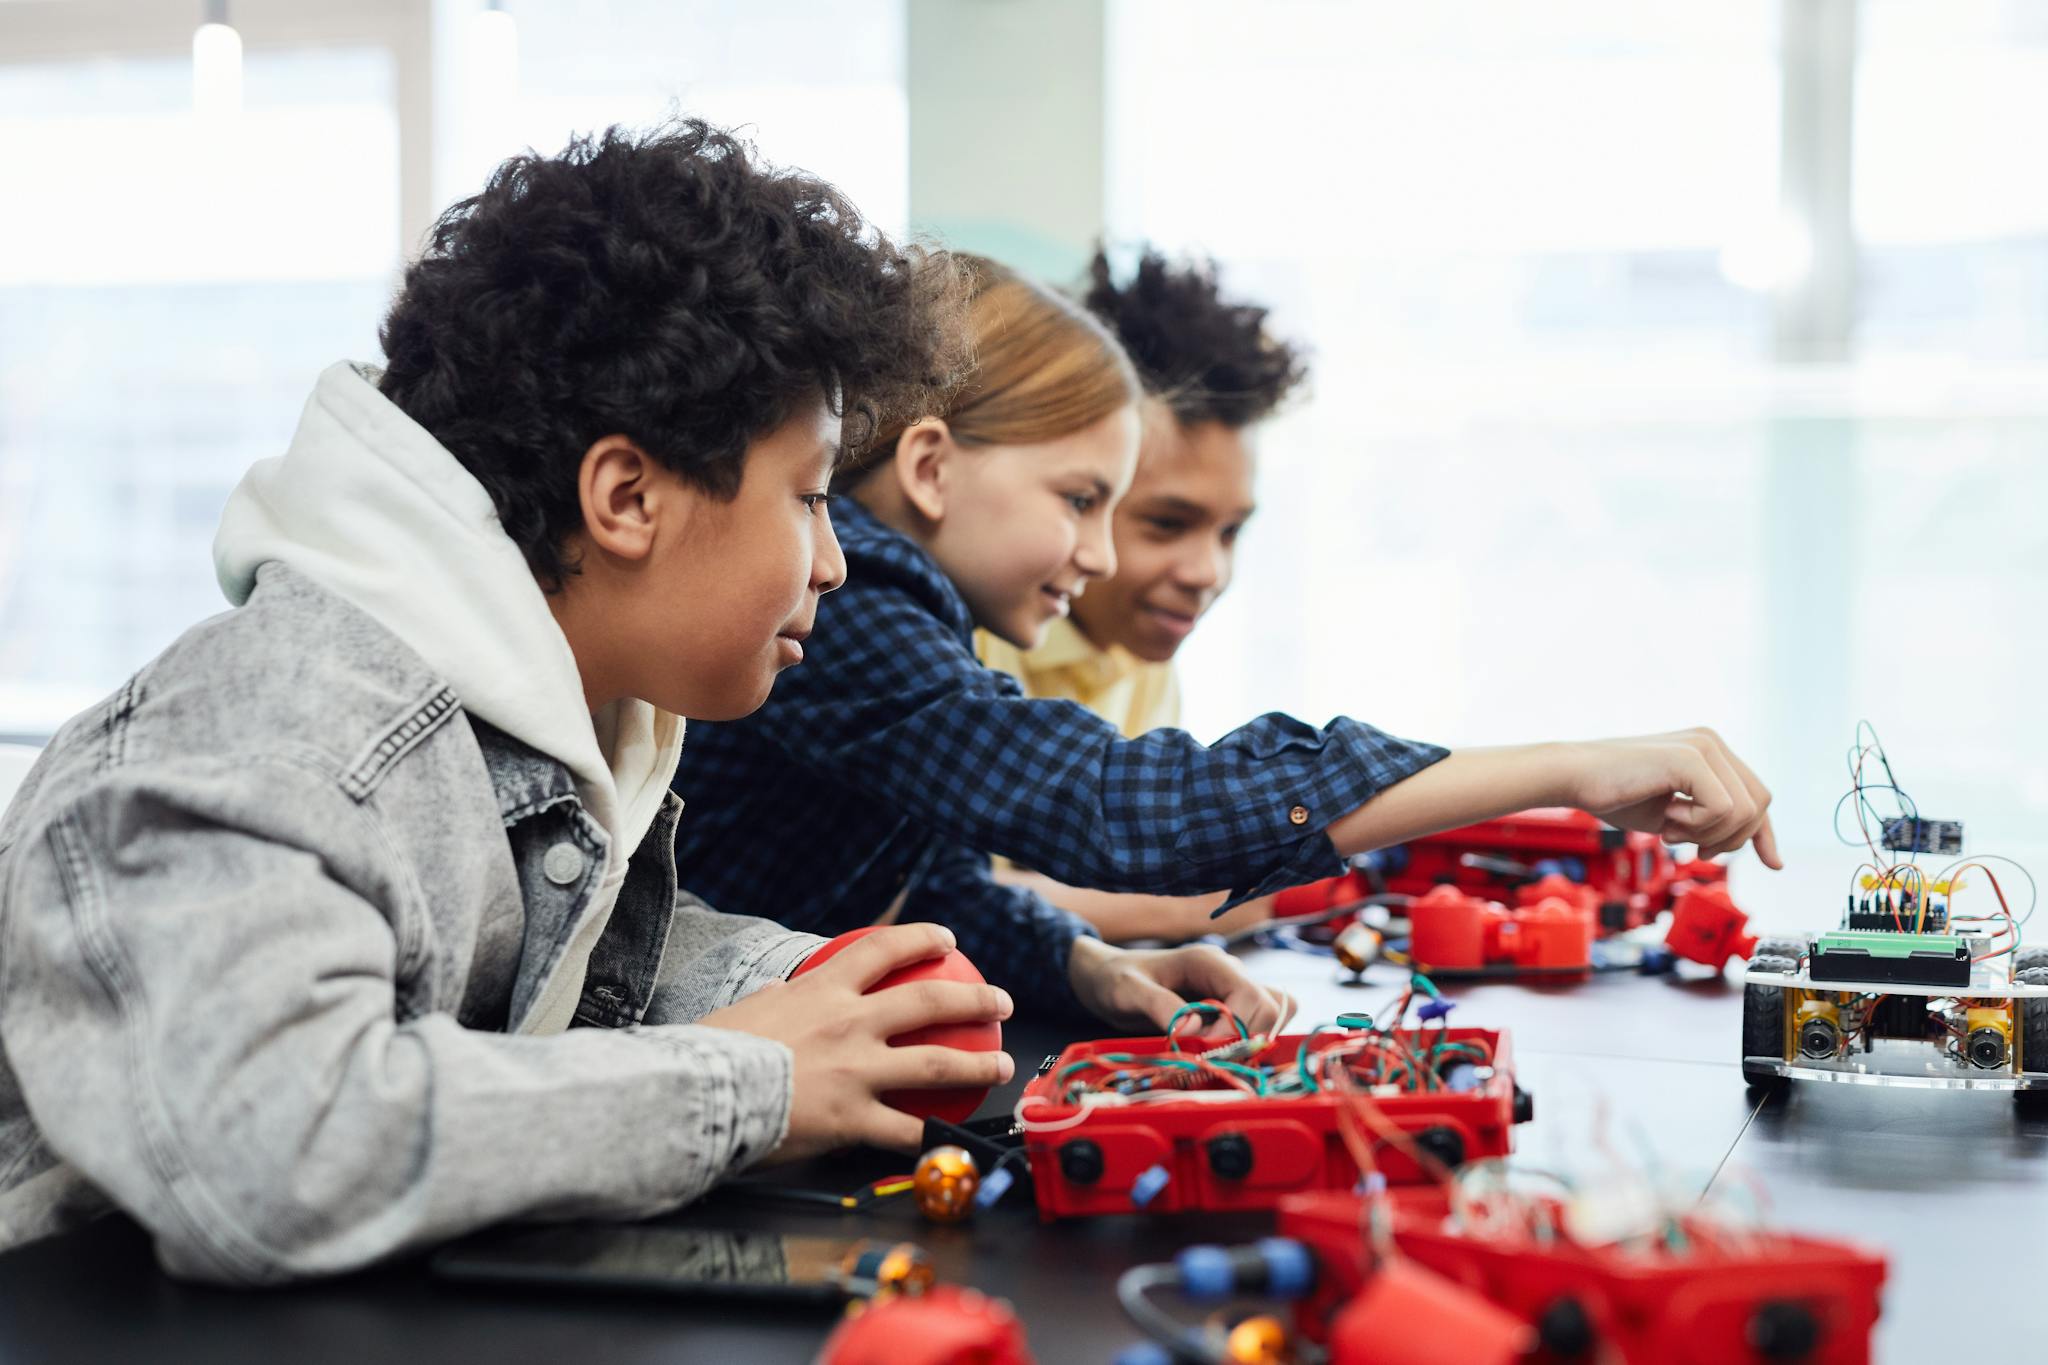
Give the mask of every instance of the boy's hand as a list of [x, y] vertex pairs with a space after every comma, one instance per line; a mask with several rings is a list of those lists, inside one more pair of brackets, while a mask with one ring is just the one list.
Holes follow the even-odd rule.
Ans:
[[[1215, 999], [1224, 1003], [1253, 1034], [1275, 1034], [1295, 1012], [1295, 1001], [1287, 993], [1253, 983], [1236, 960], [1213, 946], [1150, 950], [1121, 949], [1091, 938], [1076, 939], [1069, 962], [1069, 980], [1083, 1005], [1118, 1028], [1164, 1030], [1174, 1013], [1190, 1000]], [[1223, 1024], [1222, 1032], [1235, 1033]]]
[[1702, 727], [1663, 735], [1587, 742], [1571, 746], [1565, 801], [1622, 828], [1659, 834], [1668, 843], [1695, 843], [1702, 858], [1737, 849], [1753, 841], [1759, 858], [1772, 869], [1783, 868], [1768, 815], [1771, 793], [1712, 730]]
[[795, 980], [770, 985], [698, 1022], [778, 1040], [790, 1048], [794, 1059], [794, 1081], [787, 1136], [770, 1159], [794, 1160], [857, 1141], [914, 1153], [921, 1140], [923, 1121], [882, 1104], [879, 1092], [903, 1089], [994, 1086], [1010, 1079], [1015, 1064], [1006, 1052], [975, 1052], [940, 1046], [891, 1046], [887, 1039], [928, 1025], [1005, 1019], [1013, 1010], [1009, 994], [993, 986], [942, 980], [914, 981], [870, 994], [863, 993], [896, 969], [946, 953], [954, 946], [954, 935], [942, 926], [918, 924], [887, 927], [847, 946], [829, 961]]

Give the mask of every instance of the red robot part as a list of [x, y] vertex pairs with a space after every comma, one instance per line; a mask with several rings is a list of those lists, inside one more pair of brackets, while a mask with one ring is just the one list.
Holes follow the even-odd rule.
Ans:
[[1648, 896], [1650, 884], [1673, 865], [1668, 852], [1657, 837], [1617, 830], [1585, 812], [1567, 808], [1542, 808], [1454, 829], [1409, 842], [1400, 868], [1386, 878], [1388, 889], [1418, 895], [1445, 883], [1490, 898], [1504, 897], [1518, 884], [1547, 875], [1561, 875], [1594, 891], [1600, 932], [1617, 932], [1644, 924], [1663, 908]]
[[1429, 973], [1481, 970], [1509, 966], [1523, 971], [1569, 973], [1590, 971], [1595, 914], [1583, 888], [1573, 888], [1577, 895], [1546, 895], [1513, 909], [1466, 894], [1450, 886], [1440, 886], [1417, 898], [1409, 908], [1411, 932], [1409, 957], [1416, 970]]
[[[1484, 1239], [1452, 1224], [1446, 1191], [1437, 1186], [1389, 1192], [1391, 1240], [1402, 1257], [1471, 1290], [1538, 1330], [1547, 1347], [1642, 1365], [1759, 1365], [1792, 1358], [1808, 1365], [1867, 1365], [1886, 1265], [1883, 1257], [1854, 1246], [1772, 1232], [1730, 1238], [1699, 1217], [1680, 1218], [1672, 1249], [1653, 1251], [1581, 1246], [1558, 1234], [1541, 1241], [1509, 1234]], [[1312, 1246], [1321, 1268], [1315, 1292], [1298, 1306], [1298, 1325], [1310, 1339], [1332, 1341], [1345, 1306], [1370, 1285], [1359, 1239], [1366, 1208], [1358, 1195], [1325, 1192], [1297, 1195], [1280, 1204], [1279, 1230]], [[1562, 1206], [1551, 1199], [1551, 1225], [1563, 1226]]]
[[1365, 855], [1356, 871], [1279, 893], [1274, 916], [1288, 918], [1320, 913], [1384, 890], [1419, 897], [1442, 885], [1487, 899], [1514, 900], [1532, 881], [1547, 888], [1537, 898], [1559, 893], [1562, 884], [1583, 888], [1569, 898], [1580, 901], [1590, 894], [1598, 935], [1639, 928], [1670, 907], [1688, 885], [1725, 881], [1726, 867], [1708, 860], [1675, 861], [1658, 836], [1612, 828], [1586, 812], [1566, 808], [1542, 808], [1445, 831]]
[[1034, 1365], [1023, 1329], [1007, 1305], [971, 1290], [938, 1284], [921, 1294], [892, 1296], [856, 1306], [827, 1341], [816, 1365]]
[[[1349, 1189], [1360, 1176], [1340, 1129], [1339, 1107], [1348, 1101], [1333, 1093], [1219, 1097], [1213, 1092], [1135, 1103], [1076, 1105], [1059, 1100], [1060, 1078], [1076, 1063], [1099, 1056], [1157, 1054], [1166, 1039], [1099, 1040], [1070, 1047], [1026, 1088], [1020, 1110], [1042, 1220], [1131, 1212], [1221, 1211], [1274, 1208], [1284, 1196], [1306, 1189]], [[1482, 1029], [1401, 1029], [1398, 1036], [1417, 1049], [1464, 1045], [1484, 1052], [1489, 1064], [1469, 1071], [1465, 1089], [1437, 1088], [1374, 1096], [1378, 1112], [1427, 1156], [1447, 1167], [1512, 1151], [1512, 1127], [1532, 1115], [1532, 1101], [1514, 1083], [1508, 1034]], [[1374, 1158], [1380, 1173], [1396, 1185], [1430, 1179], [1413, 1155], [1384, 1145]], [[1284, 1035], [1244, 1060], [1251, 1065], [1294, 1063], [1309, 1035]], [[1316, 1049], [1337, 1043], [1346, 1035], [1322, 1033], [1313, 1040]]]
[[1666, 936], [1666, 945], [1674, 954], [1722, 971], [1731, 959], [1746, 959], [1753, 955], [1759, 938], [1745, 931], [1749, 917], [1735, 906], [1724, 883], [1688, 886], [1678, 898]]
[[1362, 874], [1354, 871], [1343, 875], [1285, 889], [1274, 895], [1273, 915], [1277, 920], [1311, 916], [1362, 899], [1371, 893]]
[[1331, 1320], [1327, 1337], [1330, 1365], [1436, 1365], [1453, 1360], [1461, 1365], [1514, 1365], [1525, 1360], [1535, 1333], [1528, 1323], [1471, 1291], [1409, 1260], [1393, 1259], [1375, 1268], [1360, 1291]]
[[1512, 895], [1515, 906], [1530, 906], [1544, 900], [1559, 899], [1584, 911], [1590, 919], [1596, 917], [1600, 906], [1600, 893], [1583, 883], [1573, 881], [1562, 873], [1550, 873], [1534, 882], [1514, 888]]

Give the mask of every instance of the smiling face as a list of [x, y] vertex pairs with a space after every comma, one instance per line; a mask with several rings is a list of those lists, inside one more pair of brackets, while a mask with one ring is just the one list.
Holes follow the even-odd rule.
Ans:
[[1231, 581], [1238, 535], [1254, 511], [1255, 454], [1247, 432], [1212, 420], [1185, 427], [1156, 401], [1147, 406], [1142, 454], [1131, 487], [1116, 509], [1114, 520], [1115, 576], [1094, 586], [1074, 609], [1076, 624], [1098, 646], [1120, 645], [1146, 661], [1168, 661]]
[[1068, 613], [1089, 583], [1116, 571], [1110, 528], [1111, 513], [1131, 480], [1139, 440], [1138, 410], [1128, 405], [1073, 433], [1040, 444], [965, 446], [955, 443], [941, 422], [920, 423], [902, 436], [896, 468], [905, 498], [920, 512], [925, 531], [919, 538], [962, 593], [976, 624], [1023, 649], [1035, 646], [1052, 620]]

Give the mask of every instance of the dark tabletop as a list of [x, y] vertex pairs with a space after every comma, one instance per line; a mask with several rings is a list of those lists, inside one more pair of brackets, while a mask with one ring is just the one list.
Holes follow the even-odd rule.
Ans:
[[[2048, 1120], [2000, 1095], [1811, 1084], [1762, 1105], [1744, 1089], [1736, 1062], [1741, 989], [1732, 976], [1703, 980], [1604, 975], [1574, 986], [1481, 985], [1457, 991], [1459, 1024], [1511, 1027], [1521, 1082], [1536, 1096], [1536, 1120], [1518, 1130], [1518, 1160], [1564, 1164], [1595, 1140], [1649, 1162], [1689, 1190], [1735, 1179], [1760, 1184], [1780, 1227], [1873, 1243], [1892, 1258], [1877, 1359], [1898, 1362], [1959, 1358], [1965, 1344], [2008, 1359], [2036, 1334], [2031, 1300], [2045, 1257], [2033, 1238], [2048, 1212]], [[92, 1360], [357, 1362], [385, 1358], [554, 1362], [598, 1349], [609, 1362], [811, 1361], [834, 1319], [785, 1305], [765, 1312], [677, 1301], [482, 1291], [438, 1282], [417, 1261], [318, 1286], [249, 1293], [176, 1284], [155, 1270], [147, 1240], [131, 1223], [113, 1219], [0, 1256], [0, 1362]], [[1027, 1200], [1011, 1198], [965, 1225], [932, 1227], [903, 1199], [856, 1215], [714, 1197], [673, 1220], [702, 1228], [913, 1238], [930, 1252], [941, 1276], [1011, 1300], [1046, 1365], [1104, 1361], [1139, 1335], [1122, 1320], [1112, 1293], [1117, 1272], [1138, 1261], [1163, 1259], [1190, 1241], [1244, 1241], [1270, 1230], [1267, 1216], [1126, 1216], [1041, 1226]], [[1309, 1021], [1385, 1000], [1397, 978], [1381, 967], [1364, 988], [1346, 987], [1328, 959], [1273, 949], [1250, 954], [1259, 976], [1295, 992]], [[854, 1152], [779, 1176], [811, 1187], [847, 1188], [905, 1167], [901, 1157]], [[1028, 1023], [1007, 1030], [1020, 1077], [982, 1111], [1003, 1112], [1042, 1057], [1067, 1039]]]

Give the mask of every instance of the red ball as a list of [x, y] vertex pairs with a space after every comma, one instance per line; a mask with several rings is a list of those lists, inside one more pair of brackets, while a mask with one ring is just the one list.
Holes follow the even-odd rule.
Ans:
[[965, 1288], [939, 1283], [919, 1295], [895, 1295], [876, 1300], [847, 1319], [834, 1331], [819, 1358], [819, 1365], [995, 1365], [1033, 1365], [1023, 1327], [1006, 1304]]
[[[884, 1103], [916, 1118], [935, 1117], [957, 1124], [969, 1119], [988, 1094], [987, 1086], [884, 1092], [880, 1097]], [[981, 1052], [1001, 1050], [1001, 1026], [996, 1020], [983, 1023], [949, 1023], [928, 1026], [890, 1037], [891, 1046], [934, 1045]], [[963, 954], [956, 950], [897, 969], [869, 988], [869, 993], [927, 979], [984, 983], [984, 978]], [[848, 931], [822, 945], [792, 973], [792, 979], [823, 964], [849, 944], [888, 926], [872, 925]]]

